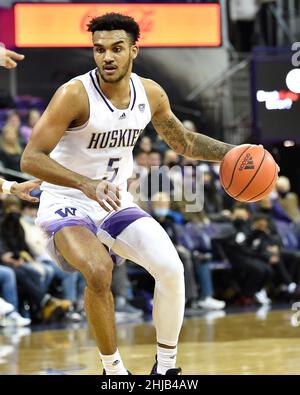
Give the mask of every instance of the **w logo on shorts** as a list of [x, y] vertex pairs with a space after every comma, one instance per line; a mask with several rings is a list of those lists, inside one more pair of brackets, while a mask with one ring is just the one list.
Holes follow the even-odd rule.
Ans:
[[59, 215], [63, 218], [65, 218], [69, 216], [70, 215], [75, 216], [75, 213], [77, 209], [75, 208], [63, 208], [65, 209], [60, 209], [55, 212], [55, 213]]

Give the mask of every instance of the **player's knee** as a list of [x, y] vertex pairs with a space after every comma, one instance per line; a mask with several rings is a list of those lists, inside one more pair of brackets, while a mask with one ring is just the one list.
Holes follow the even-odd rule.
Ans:
[[183, 287], [184, 290], [184, 268], [182, 263], [180, 259], [179, 258], [177, 259], [172, 261], [172, 264], [165, 265], [165, 266], [161, 279], [168, 287], [176, 288], [179, 292]]
[[112, 277], [112, 272], [113, 266], [112, 262], [103, 263], [103, 262], [99, 263], [94, 265], [89, 268], [88, 272], [85, 277], [86, 282], [89, 289], [99, 294], [103, 294], [109, 292], [110, 292]]

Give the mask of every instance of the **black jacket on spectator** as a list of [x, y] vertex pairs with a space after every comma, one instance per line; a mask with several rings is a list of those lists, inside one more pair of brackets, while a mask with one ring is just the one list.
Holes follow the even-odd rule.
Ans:
[[252, 296], [264, 287], [272, 273], [272, 269], [262, 260], [260, 255], [250, 246], [247, 240], [251, 232], [250, 225], [247, 221], [235, 221], [216, 236], [212, 241], [214, 247], [221, 258], [227, 260], [232, 264], [233, 274], [242, 291], [245, 296]]
[[280, 251], [281, 244], [281, 240], [276, 234], [268, 233], [261, 231], [256, 230], [252, 230], [247, 238], [247, 244], [254, 252], [256, 257], [264, 261], [268, 262], [272, 254], [266, 250], [271, 246], [278, 246]]
[[[0, 225], [0, 257], [7, 252], [13, 252], [13, 259], [20, 259], [20, 251], [25, 251], [30, 252], [25, 240], [25, 236], [24, 231], [20, 223], [20, 217], [18, 213], [10, 213], [5, 215], [1, 224]], [[27, 300], [32, 309], [31, 313], [35, 314], [38, 311], [46, 292], [41, 289], [40, 278], [39, 272], [35, 270], [28, 270], [26, 262], [18, 267], [9, 266], [15, 271], [18, 289], [18, 294], [21, 300], [23, 299]]]
[[23, 229], [20, 223], [20, 215], [17, 213], [10, 213], [5, 215], [2, 222], [0, 226], [0, 257], [7, 252], [13, 252], [15, 260], [19, 258], [19, 253], [22, 251], [26, 251], [30, 254], [30, 250], [25, 240], [25, 234]]
[[[258, 258], [270, 266], [272, 270], [275, 283], [284, 284], [288, 285], [293, 282], [293, 274], [297, 272], [298, 261], [297, 263], [291, 255], [287, 257], [289, 261], [288, 267], [290, 270], [287, 269], [287, 265], [285, 263], [284, 255], [281, 250], [281, 242], [280, 238], [276, 234], [264, 232], [264, 231], [253, 230], [250, 234], [247, 239], [247, 243], [253, 250]], [[272, 266], [270, 263], [270, 259], [273, 254], [268, 251], [268, 247], [272, 247], [277, 245], [278, 249], [278, 262]]]
[[227, 224], [229, 225], [225, 227], [213, 238], [213, 244], [216, 249], [219, 256], [223, 259], [228, 260], [231, 262], [242, 261], [246, 258], [253, 258], [256, 256], [254, 251], [249, 246], [247, 242], [247, 238], [251, 232], [250, 225], [248, 221], [236, 221], [234, 225], [234, 223]]
[[5, 168], [11, 169], [16, 171], [20, 172], [20, 166], [21, 154], [9, 154], [4, 151], [1, 148], [0, 151], [0, 160]]

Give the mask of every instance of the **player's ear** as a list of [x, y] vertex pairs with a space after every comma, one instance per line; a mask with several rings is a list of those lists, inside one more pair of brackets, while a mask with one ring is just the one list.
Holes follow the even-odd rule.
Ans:
[[139, 49], [136, 45], [132, 45], [131, 50], [132, 58], [135, 59], [136, 59], [137, 55], [138, 55]]

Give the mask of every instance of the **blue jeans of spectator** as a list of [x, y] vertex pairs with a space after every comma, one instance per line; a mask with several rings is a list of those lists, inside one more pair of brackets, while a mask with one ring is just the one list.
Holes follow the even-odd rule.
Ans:
[[42, 265], [43, 265], [44, 273], [45, 274], [41, 274], [39, 270], [29, 263], [24, 264], [24, 268], [28, 273], [29, 271], [34, 278], [35, 275], [38, 282], [42, 291], [42, 292], [47, 293], [50, 284], [53, 279], [55, 272], [54, 274], [54, 270], [52, 267], [41, 264]]
[[77, 289], [79, 279], [81, 275], [80, 274], [79, 272], [69, 273], [62, 271], [55, 263], [50, 260], [43, 260], [43, 263], [54, 271], [54, 277], [59, 279], [61, 282], [61, 284], [63, 292], [62, 297], [65, 299], [70, 300], [73, 302], [77, 301], [78, 297], [78, 287]]
[[17, 291], [16, 278], [15, 273], [13, 269], [9, 267], [0, 265], [0, 294], [6, 302], [10, 303], [14, 306], [17, 311], [18, 309], [18, 296]]
[[213, 296], [213, 288], [211, 271], [209, 267], [208, 263], [200, 263], [196, 265], [196, 271], [199, 284], [201, 288], [201, 299], [206, 299], [204, 298], [209, 297]]

